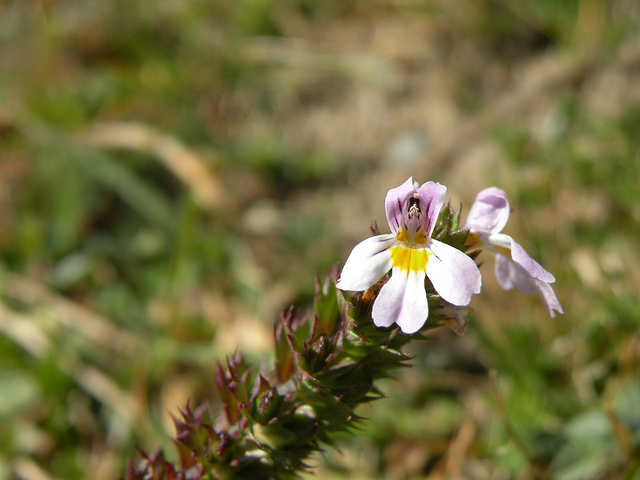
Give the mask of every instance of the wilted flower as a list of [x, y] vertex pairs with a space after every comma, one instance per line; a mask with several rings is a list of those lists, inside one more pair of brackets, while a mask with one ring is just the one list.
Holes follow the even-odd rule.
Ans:
[[443, 324], [446, 326], [458, 335], [463, 335], [465, 332], [468, 324], [468, 320], [467, 316], [470, 310], [470, 307], [462, 306], [458, 306], [447, 304], [434, 312], [436, 314], [443, 319]]
[[465, 226], [470, 232], [466, 243], [476, 248], [490, 250], [496, 254], [495, 271], [497, 281], [503, 289], [508, 290], [514, 287], [519, 291], [526, 294], [537, 292], [540, 296], [548, 309], [553, 318], [556, 311], [563, 314], [563, 310], [552, 288], [549, 284], [555, 281], [554, 276], [546, 270], [532, 258], [528, 254], [525, 250], [508, 235], [499, 233], [506, 225], [510, 212], [510, 207], [505, 192], [495, 187], [490, 187], [478, 193], [469, 213]]
[[425, 284], [425, 276], [429, 278], [435, 290], [446, 302], [458, 306], [468, 305], [472, 294], [479, 293], [481, 286], [481, 276], [475, 262], [462, 251], [430, 237], [444, 202], [446, 187], [438, 183], [428, 182], [421, 186], [410, 178], [400, 186], [388, 191], [385, 201], [386, 216], [392, 233], [370, 237], [354, 247], [343, 268], [337, 287], [349, 291], [361, 291], [373, 286], [387, 271], [392, 270], [391, 278], [383, 285], [373, 306], [372, 317], [375, 325], [385, 327], [397, 323], [404, 333], [414, 333], [422, 327], [428, 318], [428, 305]]

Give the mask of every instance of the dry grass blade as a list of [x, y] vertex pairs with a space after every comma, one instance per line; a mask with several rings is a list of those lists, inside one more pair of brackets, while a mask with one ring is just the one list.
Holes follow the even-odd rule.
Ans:
[[446, 464], [446, 471], [450, 477], [461, 477], [463, 473], [462, 468], [465, 459], [475, 437], [477, 433], [477, 425], [472, 421], [467, 421], [462, 424], [456, 437], [451, 444], [447, 455]]
[[622, 451], [627, 459], [631, 459], [634, 454], [634, 448], [632, 436], [625, 424], [620, 419], [616, 413], [613, 404], [607, 402], [604, 406], [605, 412], [613, 428], [614, 435], [620, 446]]
[[17, 478], [21, 480], [54, 480], [56, 479], [52, 476], [32, 460], [28, 458], [20, 458], [13, 462], [13, 470]]
[[4, 304], [0, 304], [0, 330], [15, 342], [35, 357], [39, 358], [43, 357], [50, 348], [51, 342], [44, 332], [27, 317], [8, 308]]
[[[134, 396], [122, 389], [110, 378], [106, 374], [94, 367], [85, 365], [73, 352], [69, 352], [57, 362], [58, 368], [66, 374], [73, 378], [75, 382], [87, 392], [103, 404], [111, 408], [120, 415], [122, 422], [120, 430], [129, 430], [136, 415], [141, 409]], [[44, 358], [52, 352], [54, 343], [40, 327], [33, 318], [10, 309], [0, 303], [0, 331], [36, 358]], [[104, 325], [98, 324], [98, 328]]]
[[222, 188], [218, 180], [208, 168], [201, 157], [182, 143], [176, 137], [162, 133], [144, 124], [133, 122], [96, 123], [83, 134], [81, 141], [88, 145], [105, 148], [120, 148], [147, 152], [157, 157], [160, 162], [180, 180], [192, 190], [196, 201], [202, 208], [212, 211], [219, 207], [222, 197]]
[[116, 383], [101, 371], [92, 366], [79, 366], [74, 369], [74, 378], [85, 390], [104, 404], [110, 407], [120, 415], [118, 432], [121, 432], [120, 437], [127, 438], [134, 418], [142, 409], [136, 401], [135, 397], [119, 387]]
[[[60, 323], [76, 330], [91, 341], [101, 346], [116, 349], [120, 352], [133, 350], [137, 342], [132, 333], [116, 327], [109, 320], [86, 308], [52, 291], [42, 284], [34, 280], [15, 274], [6, 274], [3, 283], [4, 293], [27, 304], [42, 307]], [[7, 311], [15, 316], [15, 312]]]
[[512, 425], [508, 418], [506, 408], [498, 384], [497, 373], [495, 369], [489, 370], [489, 377], [492, 391], [495, 399], [497, 412], [502, 423], [509, 437], [522, 456], [525, 458], [534, 475], [534, 479], [545, 480], [549, 479], [547, 472], [537, 464], [530, 451], [527, 445]]
[[276, 65], [311, 74], [315, 72], [337, 73], [349, 78], [366, 82], [386, 88], [397, 87], [401, 80], [398, 68], [392, 63], [363, 51], [344, 52], [340, 49], [339, 44], [323, 44], [322, 46], [299, 39], [267, 39], [263, 37], [256, 41], [247, 41], [240, 50], [240, 54], [249, 62], [260, 64]]

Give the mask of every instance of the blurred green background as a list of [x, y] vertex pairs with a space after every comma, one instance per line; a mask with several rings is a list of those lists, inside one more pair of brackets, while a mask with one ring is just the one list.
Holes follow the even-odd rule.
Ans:
[[514, 211], [506, 230], [558, 278], [554, 287], [566, 313], [552, 320], [538, 298], [500, 291], [493, 277], [491, 256], [483, 255], [484, 291], [472, 300], [472, 322], [463, 338], [438, 330], [434, 341], [411, 345], [416, 366], [381, 387], [390, 397], [363, 409], [364, 428], [314, 460], [318, 477], [330, 479], [640, 479], [640, 252], [640, 4], [633, 0], [184, 0], [6, 0], [0, 3], [0, 478], [28, 480], [117, 479], [137, 444], [150, 451], [161, 445], [173, 456], [171, 416], [188, 400], [211, 399], [214, 365], [238, 348], [258, 363], [271, 358], [271, 331], [279, 311], [288, 304], [308, 305], [316, 277], [346, 258], [353, 245], [368, 235], [373, 219], [385, 230], [383, 195], [408, 177], [445, 183], [452, 202], [468, 209], [477, 191], [493, 184], [507, 191]]

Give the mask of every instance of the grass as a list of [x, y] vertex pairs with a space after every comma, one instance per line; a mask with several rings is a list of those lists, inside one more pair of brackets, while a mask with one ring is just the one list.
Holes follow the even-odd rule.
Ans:
[[[439, 332], [437, 341], [411, 346], [416, 366], [386, 386], [387, 397], [366, 410], [363, 430], [317, 460], [322, 478], [555, 478], [559, 479], [638, 478], [640, 326], [640, 256], [636, 248], [640, 222], [637, 80], [637, 8], [629, 1], [519, 2], [478, 2], [466, 9], [441, 1], [312, 1], [72, 2], [7, 2], [0, 7], [0, 418], [0, 479], [116, 479], [138, 444], [149, 450], [161, 445], [171, 452], [171, 414], [187, 400], [211, 399], [214, 364], [239, 347], [256, 362], [271, 351], [271, 327], [280, 309], [291, 303], [306, 305], [312, 295], [315, 275], [343, 260], [374, 219], [383, 226], [382, 200], [386, 191], [412, 174], [420, 181], [437, 180], [449, 185], [451, 198], [468, 208], [476, 191], [493, 183], [507, 190], [514, 210], [507, 231], [554, 274], [565, 315], [551, 320], [538, 299], [500, 291], [492, 280], [491, 259], [485, 257], [483, 293], [473, 300], [472, 324], [462, 339]], [[396, 165], [387, 154], [395, 138], [414, 131], [425, 132], [420, 154]]]

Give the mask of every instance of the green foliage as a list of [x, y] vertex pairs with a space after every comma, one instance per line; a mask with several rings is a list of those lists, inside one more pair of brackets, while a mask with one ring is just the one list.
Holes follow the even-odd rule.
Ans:
[[[275, 369], [268, 374], [259, 373], [239, 354], [228, 360], [226, 366], [219, 365], [215, 379], [216, 389], [222, 408], [222, 420], [210, 419], [206, 402], [193, 412], [188, 404], [182, 413], [182, 419], [176, 420], [176, 443], [180, 452], [181, 467], [177, 469], [159, 452], [151, 455], [141, 452], [142, 462], [137, 468], [130, 467], [125, 478], [130, 480], [153, 477], [168, 480], [188, 474], [191, 478], [296, 478], [306, 469], [309, 455], [322, 449], [322, 444], [334, 444], [334, 434], [351, 430], [362, 420], [353, 409], [359, 405], [381, 398], [381, 393], [375, 384], [377, 380], [388, 377], [395, 370], [406, 366], [411, 357], [399, 350], [413, 338], [423, 338], [420, 334], [404, 335], [398, 327], [382, 329], [375, 326], [371, 319], [372, 291], [356, 295], [348, 304], [335, 286], [339, 271], [335, 268], [323, 283], [318, 282], [314, 303], [315, 311], [309, 315], [298, 314], [292, 308], [284, 312], [275, 328]], [[438, 325], [437, 315], [431, 314], [431, 328]]]
[[[193, 405], [214, 397], [215, 361], [230, 353], [232, 341], [263, 339], [245, 325], [270, 328], [282, 303], [294, 301], [318, 314], [276, 333], [275, 378], [256, 368], [236, 374], [250, 382], [236, 394], [251, 401], [238, 418], [251, 419], [254, 436], [289, 449], [281, 462], [291, 465], [325, 442], [338, 442], [340, 454], [329, 449], [309, 463], [319, 464], [321, 478], [423, 478], [445, 471], [451, 476], [490, 470], [495, 477], [527, 477], [542, 472], [560, 478], [638, 478], [637, 395], [638, 263], [639, 211], [638, 114], [634, 90], [616, 82], [635, 74], [635, 51], [628, 39], [637, 33], [637, 7], [633, 1], [486, 1], [465, 3], [349, 0], [140, 1], [0, 2], [0, 440], [0, 478], [27, 478], [24, 468], [45, 470], [42, 476], [73, 480], [116, 477], [136, 445], [175, 452], [164, 416], [189, 396]], [[491, 260], [483, 254], [483, 294], [465, 337], [453, 340], [436, 330], [427, 333], [439, 340], [406, 346], [416, 365], [386, 380], [381, 365], [406, 358], [399, 351], [406, 337], [358, 324], [372, 345], [353, 335], [341, 339], [348, 353], [336, 353], [342, 301], [331, 288], [314, 301], [312, 276], [346, 255], [348, 226], [368, 201], [381, 223], [380, 192], [365, 192], [375, 176], [387, 176], [393, 168], [382, 160], [390, 139], [369, 137], [350, 114], [364, 104], [385, 107], [371, 112], [393, 132], [428, 116], [445, 121], [438, 110], [409, 111], [414, 93], [431, 84], [447, 86], [442, 93], [477, 114], [475, 126], [497, 142], [508, 161], [489, 169], [478, 163], [456, 188], [474, 182], [504, 187], [514, 208], [508, 231], [553, 274], [566, 315], [550, 321], [536, 299], [498, 291], [492, 281]], [[215, 208], [199, 203], [191, 187], [147, 149], [88, 144], [90, 130], [107, 122], [146, 124], [185, 144], [222, 183], [223, 201]], [[582, 65], [567, 79], [555, 80], [519, 114], [501, 116], [511, 88], [527, 84], [520, 67], [559, 53]], [[450, 157], [428, 149], [414, 176], [422, 181], [460, 174], [474, 133], [464, 128], [464, 140]], [[435, 234], [462, 249], [464, 213], [447, 206]], [[321, 436], [317, 411], [345, 420], [357, 406], [357, 436], [336, 432]], [[203, 426], [192, 440], [227, 460], [234, 454], [231, 437], [210, 435]], [[304, 370], [300, 401], [314, 409], [293, 408], [277, 385]], [[279, 213], [265, 231], [247, 223], [247, 212], [264, 201]], [[183, 425], [214, 424], [209, 412], [184, 410]], [[265, 341], [243, 345], [245, 363], [257, 366]], [[182, 459], [158, 453], [144, 456], [160, 470]], [[596, 108], [599, 81], [605, 84], [604, 113]], [[244, 467], [252, 476], [263, 460], [249, 457]], [[345, 147], [376, 141], [374, 153]], [[497, 391], [488, 387], [487, 370], [497, 371]], [[272, 428], [270, 422], [289, 407], [287, 421]], [[335, 390], [317, 398], [320, 378]], [[289, 138], [282, 133], [290, 120], [301, 124]], [[476, 430], [466, 445], [462, 434], [470, 423]], [[500, 105], [486, 103], [506, 86]], [[294, 430], [307, 441], [297, 452]], [[446, 464], [453, 453], [463, 473]], [[548, 80], [558, 72], [532, 69]], [[529, 114], [544, 125], [532, 132]], [[369, 373], [348, 363], [362, 359]], [[313, 141], [303, 138], [310, 131], [323, 133]], [[338, 117], [350, 128], [331, 128]], [[363, 406], [384, 393], [389, 398]]]

